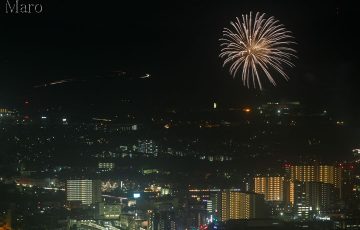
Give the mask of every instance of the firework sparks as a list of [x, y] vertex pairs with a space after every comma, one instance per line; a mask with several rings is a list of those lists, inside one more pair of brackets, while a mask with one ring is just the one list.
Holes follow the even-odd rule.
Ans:
[[219, 56], [224, 59], [223, 66], [230, 64], [229, 72], [234, 78], [240, 70], [241, 72], [243, 84], [250, 88], [251, 80], [255, 89], [258, 85], [261, 91], [263, 88], [262, 83], [260, 78], [261, 74], [265, 74], [268, 80], [276, 87], [276, 83], [270, 72], [273, 71], [277, 72], [287, 80], [289, 79], [283, 68], [284, 64], [293, 68], [294, 64], [290, 60], [296, 57], [294, 53], [297, 52], [289, 46], [295, 43], [289, 31], [273, 17], [265, 18], [265, 14], [256, 13], [254, 19], [251, 11], [249, 15], [242, 15], [242, 21], [238, 17], [235, 22], [231, 22], [231, 29], [224, 27], [223, 34], [223, 38], [220, 39], [221, 43], [221, 52]]

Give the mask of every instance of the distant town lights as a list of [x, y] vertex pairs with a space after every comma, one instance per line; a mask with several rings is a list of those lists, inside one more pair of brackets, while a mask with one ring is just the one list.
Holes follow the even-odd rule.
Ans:
[[242, 110], [247, 113], [251, 112], [251, 108], [247, 107]]

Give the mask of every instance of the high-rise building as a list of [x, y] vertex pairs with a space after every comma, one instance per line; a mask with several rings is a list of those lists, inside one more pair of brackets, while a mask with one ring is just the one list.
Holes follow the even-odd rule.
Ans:
[[209, 197], [206, 201], [206, 208], [208, 216], [211, 220], [212, 221], [221, 219], [221, 216], [218, 215], [222, 212], [220, 211], [221, 207], [221, 192], [217, 191], [211, 191]]
[[225, 190], [221, 192], [221, 196], [220, 211], [219, 209], [220, 213], [219, 214], [220, 220], [225, 221], [229, 219], [230, 219], [230, 191], [226, 190]]
[[[347, 203], [351, 203], [354, 198], [354, 193], [357, 189], [354, 187], [356, 179], [355, 172], [356, 172], [355, 168], [356, 168], [354, 164], [352, 163], [342, 163], [338, 166], [340, 166], [342, 170], [342, 177], [341, 196], [342, 200], [343, 200]], [[360, 178], [359, 176], [358, 179]]]
[[292, 180], [286, 179], [284, 183], [284, 203], [289, 207], [293, 207], [294, 203], [295, 196], [294, 191], [294, 182]]
[[137, 150], [140, 154], [141, 153], [147, 154], [153, 156], [157, 156], [158, 154], [158, 147], [156, 143], [152, 140], [149, 140], [145, 139], [146, 140], [138, 140]]
[[316, 176], [315, 170], [316, 166], [312, 165], [302, 165], [298, 166], [291, 166], [290, 169], [291, 179], [295, 181], [307, 182], [312, 181], [317, 181]]
[[312, 212], [318, 214], [329, 211], [336, 198], [336, 194], [335, 190], [334, 185], [328, 183], [316, 182], [295, 182], [294, 191], [294, 201], [297, 212], [298, 217], [304, 219], [309, 219], [309, 213]]
[[260, 176], [254, 178], [254, 192], [259, 194], [263, 194], [265, 197], [265, 201], [277, 202], [281, 202], [284, 201], [284, 177], [280, 176]]
[[216, 214], [218, 213], [221, 206], [221, 193], [219, 192], [214, 192], [210, 193], [210, 199], [207, 208], [208, 206], [208, 212], [211, 214]]
[[94, 180], [80, 179], [78, 180], [67, 180], [66, 187], [67, 201], [70, 202], [79, 202], [82, 204], [87, 205], [99, 202], [101, 201], [101, 181], [99, 180]]
[[170, 211], [155, 211], [151, 213], [150, 212], [149, 219], [148, 223], [149, 221], [148, 229], [151, 230], [176, 230], [175, 213]]
[[[189, 229], [200, 229], [201, 226], [207, 223], [206, 219], [207, 215], [206, 204], [204, 203], [200, 203], [196, 202], [194, 203], [189, 203], [187, 208], [184, 213], [186, 218], [183, 219], [185, 219], [186, 227]], [[179, 223], [180, 225], [180, 220]], [[179, 228], [182, 229], [184, 228]]]
[[226, 190], [221, 191], [221, 207], [219, 216], [222, 221], [225, 221], [231, 219], [247, 219], [264, 217], [264, 195], [260, 194], [250, 193], [246, 193], [238, 191]]
[[293, 165], [291, 166], [290, 167], [290, 177], [292, 181], [297, 182], [319, 182], [331, 184], [336, 188], [338, 189], [339, 194], [341, 194], [341, 188], [342, 182], [341, 184], [342, 172], [341, 167], [330, 165]]

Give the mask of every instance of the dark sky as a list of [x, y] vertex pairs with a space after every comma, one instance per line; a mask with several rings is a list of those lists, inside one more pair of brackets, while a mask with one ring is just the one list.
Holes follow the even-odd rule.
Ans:
[[[214, 100], [227, 105], [240, 105], [278, 99], [296, 99], [315, 107], [325, 106], [342, 112], [346, 115], [354, 117], [358, 115], [359, 99], [360, 94], [358, 88], [359, 81], [358, 34], [359, 27], [357, 18], [360, 12], [358, 8], [346, 1], [323, 1], [319, 4], [312, 1], [209, 1], [201, 0], [172, 2], [133, 1], [85, 1], [81, 4], [76, 1], [44, 1], [28, 0], [22, 2], [43, 4], [43, 14], [13, 15], [5, 14], [5, 1], [1, 2], [0, 94], [0, 105], [21, 105], [24, 100], [34, 100], [36, 104], [62, 103], [67, 104], [80, 103], [117, 101], [124, 97], [136, 97], [137, 102], [143, 98], [160, 108], [182, 106], [189, 104], [193, 106], [205, 106]], [[291, 78], [288, 83], [277, 77], [279, 85], [275, 88], [266, 84], [266, 90], [260, 93], [243, 87], [239, 79], [233, 80], [222, 66], [219, 57], [219, 40], [223, 27], [227, 27], [234, 18], [251, 11], [258, 11], [274, 16], [293, 32], [297, 42], [298, 59], [295, 68], [287, 70]], [[153, 75], [150, 81], [138, 80], [132, 82], [109, 78], [99, 80], [96, 76], [108, 76], [113, 70], [122, 70], [134, 76], [140, 76], [147, 72]], [[71, 86], [55, 86], [50, 89], [34, 89], [33, 86], [47, 82], [67, 78], [81, 79], [92, 83], [78, 82]]]

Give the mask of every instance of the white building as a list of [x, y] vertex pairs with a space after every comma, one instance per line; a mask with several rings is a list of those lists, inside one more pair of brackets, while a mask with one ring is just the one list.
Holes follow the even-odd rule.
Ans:
[[99, 180], [67, 180], [66, 187], [67, 202], [81, 202], [81, 204], [88, 205], [102, 201], [101, 200], [101, 181]]

